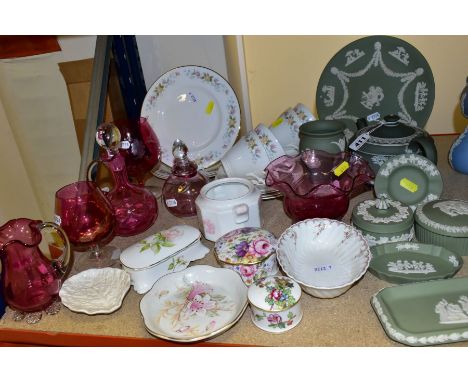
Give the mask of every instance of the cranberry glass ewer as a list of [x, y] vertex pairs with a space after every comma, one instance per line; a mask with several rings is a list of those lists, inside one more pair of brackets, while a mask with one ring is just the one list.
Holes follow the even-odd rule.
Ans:
[[297, 156], [282, 156], [271, 162], [266, 169], [266, 185], [284, 193], [283, 204], [286, 213], [294, 222], [310, 218], [320, 218], [341, 219], [347, 212], [351, 192], [374, 178], [374, 173], [366, 161], [354, 153], [344, 152], [333, 154], [324, 151], [307, 149]]
[[[66, 234], [60, 227], [53, 223], [22, 218], [9, 221], [0, 228], [0, 257], [2, 264], [2, 285], [5, 302], [13, 309], [22, 313], [37, 313], [37, 315], [33, 314], [25, 320], [31, 323], [37, 322], [41, 317], [41, 310], [47, 310], [57, 300], [62, 280], [69, 270], [72, 263], [70, 259], [70, 245]], [[63, 256], [56, 260], [50, 260], [44, 256], [39, 247], [42, 240], [41, 230], [52, 228], [61, 238], [64, 244]]]

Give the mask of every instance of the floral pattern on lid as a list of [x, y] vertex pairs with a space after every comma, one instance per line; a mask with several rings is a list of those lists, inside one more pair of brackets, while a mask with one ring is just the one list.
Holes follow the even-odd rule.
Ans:
[[267, 258], [272, 254], [276, 252], [277, 241], [273, 234], [263, 229], [251, 227], [246, 227], [231, 231], [224, 235], [215, 242], [215, 253], [219, 261], [233, 265], [242, 264], [256, 264], [261, 262]]
[[266, 311], [282, 311], [290, 308], [296, 304], [301, 298], [301, 288], [295, 281], [287, 277], [281, 276], [274, 276], [262, 279], [251, 285], [248, 292], [248, 298], [250, 303], [258, 309]]

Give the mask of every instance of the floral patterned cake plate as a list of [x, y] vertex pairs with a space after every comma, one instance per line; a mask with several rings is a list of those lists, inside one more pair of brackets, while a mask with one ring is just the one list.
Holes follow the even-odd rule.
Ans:
[[203, 265], [198, 265], [164, 276], [158, 280], [140, 302], [140, 310], [143, 317], [145, 326], [149, 333], [159, 338], [177, 342], [194, 342], [209, 339], [224, 332], [233, 326], [241, 318], [247, 307], [247, 288], [237, 273], [229, 269], [219, 268]]
[[174, 140], [178, 138], [183, 139], [188, 146], [190, 159], [194, 160], [201, 168], [206, 168], [218, 162], [222, 157], [233, 145], [239, 132], [240, 126], [240, 108], [236, 95], [227, 81], [217, 73], [207, 68], [196, 66], [183, 66], [171, 70], [162, 75], [149, 89], [142, 105], [141, 116], [147, 118], [159, 139], [161, 147], [161, 161], [171, 168], [173, 163], [172, 148]]
[[383, 197], [392, 200], [396, 200], [408, 205], [414, 210], [417, 206], [439, 198], [443, 190], [443, 183], [441, 175], [436, 166], [429, 160], [422, 156], [414, 154], [403, 154], [389, 158], [380, 168], [375, 178], [374, 185], [375, 194], [378, 198]]
[[371, 299], [371, 303], [387, 335], [394, 340], [410, 346], [434, 345], [468, 340], [468, 276], [454, 279], [426, 281], [385, 288], [374, 295]]
[[397, 114], [403, 123], [412, 126], [424, 128], [433, 108], [435, 96], [435, 85], [433, 76], [430, 66], [424, 57], [415, 47], [403, 40], [389, 36], [369, 36], [355, 41], [342, 48], [327, 64], [321, 75], [316, 92], [317, 108], [319, 119], [343, 119], [345, 123], [353, 125], [358, 118], [367, 117], [371, 120], [374, 113], [379, 113], [381, 117], [391, 114]]
[[379, 278], [389, 282], [399, 284], [420, 281], [424, 281], [451, 277], [459, 271], [463, 264], [462, 258], [458, 255], [442, 247], [429, 244], [410, 242], [398, 242], [378, 245], [371, 248], [372, 255], [372, 259], [369, 266], [369, 271]]

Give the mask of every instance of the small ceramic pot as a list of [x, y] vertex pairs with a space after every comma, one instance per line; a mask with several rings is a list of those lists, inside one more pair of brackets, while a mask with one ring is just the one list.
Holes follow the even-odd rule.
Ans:
[[250, 286], [248, 292], [248, 298], [251, 308], [251, 318], [253, 323], [259, 328], [265, 331], [275, 333], [280, 333], [288, 331], [298, 325], [302, 318], [303, 314], [300, 301], [302, 292], [298, 283], [288, 277], [282, 276], [275, 276], [259, 280]]
[[360, 203], [353, 209], [352, 216], [352, 225], [359, 230], [367, 241], [370, 247], [377, 245], [388, 243], [406, 241], [410, 241], [414, 238], [413, 221], [413, 212], [410, 207], [398, 201], [394, 201], [383, 199], [367, 200]]
[[346, 137], [344, 133], [346, 126], [343, 122], [336, 120], [318, 120], [306, 122], [299, 127], [299, 136], [300, 140], [299, 147], [300, 153], [307, 149], [316, 150], [320, 150], [334, 154], [346, 151], [347, 147]]
[[159, 278], [167, 274], [183, 270], [188, 267], [190, 261], [202, 259], [210, 250], [201, 243], [201, 234], [199, 230], [193, 227], [186, 225], [178, 225], [152, 235], [136, 243], [122, 251], [120, 255], [120, 260], [122, 264], [122, 269], [129, 273], [132, 285], [137, 293], [142, 294], [147, 292]]
[[265, 277], [277, 274], [278, 268], [276, 260], [276, 253], [277, 241], [273, 234], [263, 229], [252, 227], [246, 227], [231, 231], [219, 238], [215, 244], [215, 256], [222, 267], [231, 269], [239, 273], [242, 279], [246, 285], [250, 285], [254, 282]]
[[199, 223], [203, 228], [204, 237], [208, 240], [215, 241], [226, 233], [238, 228], [247, 227], [261, 227], [260, 214], [260, 206], [261, 192], [249, 180], [241, 178], [223, 178], [206, 184], [201, 190], [199, 195], [196, 200], [197, 214]]
[[418, 241], [437, 245], [448, 249], [462, 256], [468, 255], [468, 201], [442, 199], [444, 200], [437, 200], [418, 206], [415, 212], [415, 234]]

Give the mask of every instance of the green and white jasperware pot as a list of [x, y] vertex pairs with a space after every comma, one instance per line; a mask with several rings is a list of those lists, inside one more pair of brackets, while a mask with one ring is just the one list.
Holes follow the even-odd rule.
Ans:
[[446, 248], [460, 255], [464, 256], [468, 255], [468, 201], [458, 200], [441, 199], [427, 203], [418, 207], [415, 212], [415, 234], [418, 241], [438, 245]]
[[370, 247], [381, 244], [405, 241], [410, 241], [414, 238], [413, 221], [413, 212], [410, 207], [398, 201], [387, 200], [383, 198], [382, 199], [366, 200], [360, 203], [353, 209], [352, 218], [352, 223], [354, 227], [361, 231], [362, 235], [367, 241]]

